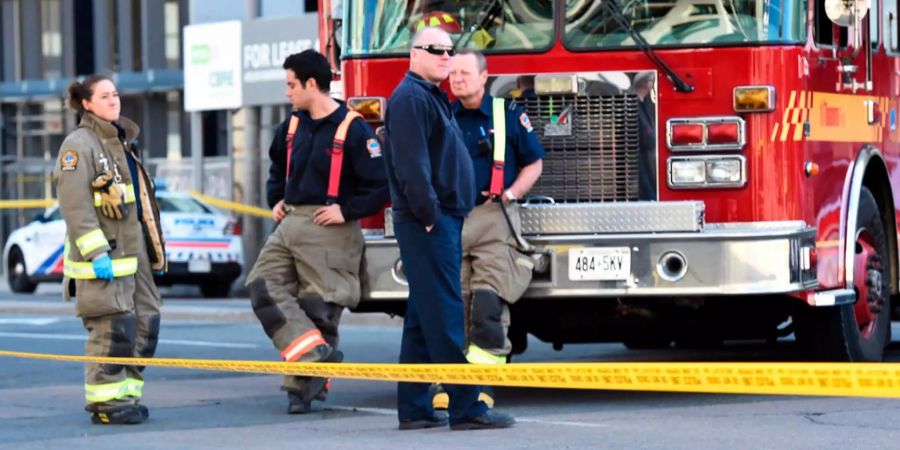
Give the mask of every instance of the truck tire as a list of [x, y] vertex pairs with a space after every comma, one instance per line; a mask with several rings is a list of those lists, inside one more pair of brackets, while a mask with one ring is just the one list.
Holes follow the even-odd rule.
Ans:
[[37, 289], [37, 284], [30, 281], [25, 264], [24, 256], [18, 247], [14, 247], [10, 252], [7, 267], [7, 272], [8, 284], [12, 292], [19, 293], [32, 293]]
[[854, 289], [857, 294], [857, 303], [828, 307], [813, 308], [804, 306], [798, 311], [797, 339], [815, 359], [829, 361], [882, 361], [885, 346], [890, 342], [890, 318], [891, 312], [889, 283], [890, 265], [887, 240], [880, 211], [873, 195], [868, 188], [863, 187], [860, 194], [855, 237], [856, 255], [854, 262]]

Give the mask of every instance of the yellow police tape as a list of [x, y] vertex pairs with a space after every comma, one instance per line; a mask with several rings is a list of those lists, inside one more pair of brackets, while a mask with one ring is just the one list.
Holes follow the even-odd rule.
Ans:
[[119, 358], [75, 356], [18, 352], [0, 350], [0, 356], [60, 361], [147, 366], [267, 374], [311, 376], [386, 381], [431, 382], [519, 387], [707, 393], [785, 395], [842, 396], [900, 398], [900, 363], [746, 363], [620, 362], [598, 363], [519, 363], [495, 366], [463, 364], [375, 364], [353, 363], [295, 363], [229, 360], [209, 360], [150, 358]]
[[56, 203], [55, 199], [19, 199], [15, 200], [0, 200], [0, 209], [16, 209], [39, 208], [46, 208]]
[[[195, 192], [191, 192], [190, 195], [216, 207], [233, 211], [238, 213], [265, 218], [272, 218], [272, 211], [267, 209], [224, 200], [208, 196]], [[15, 200], [0, 200], [0, 209], [17, 209], [40, 208], [47, 208], [57, 203], [57, 199], [19, 199]]]
[[206, 196], [195, 191], [190, 194], [191, 195], [211, 205], [224, 209], [230, 210], [238, 213], [265, 218], [272, 218], [272, 211], [267, 209], [224, 200]]

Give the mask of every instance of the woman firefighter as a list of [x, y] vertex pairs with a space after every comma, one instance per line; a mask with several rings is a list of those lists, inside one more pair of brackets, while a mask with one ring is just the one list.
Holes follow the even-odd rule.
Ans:
[[[85, 352], [87, 356], [130, 357], [151, 357], [155, 352], [159, 328], [159, 296], [151, 275], [164, 271], [166, 266], [164, 245], [152, 181], [128, 145], [140, 133], [137, 125], [120, 114], [121, 104], [115, 85], [107, 76], [93, 75], [68, 87], [68, 104], [78, 115], [79, 125], [62, 143], [57, 161], [56, 178], [60, 209], [66, 224], [67, 234], [64, 252], [64, 297], [76, 296], [76, 311], [89, 333]], [[144, 422], [149, 416], [147, 408], [140, 404], [143, 384], [142, 367], [87, 363], [85, 371], [85, 407], [96, 424], [132, 424]]]

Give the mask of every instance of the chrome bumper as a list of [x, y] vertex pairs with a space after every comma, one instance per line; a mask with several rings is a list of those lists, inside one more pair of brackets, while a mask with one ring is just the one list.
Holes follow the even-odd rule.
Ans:
[[[770, 294], [805, 291], [817, 288], [815, 267], [811, 267], [810, 252], [815, 246], [815, 229], [800, 221], [707, 224], [698, 232], [526, 236], [529, 242], [545, 250], [548, 266], [544, 273], [536, 273], [530, 287], [524, 295], [529, 298], [578, 297], [667, 296]], [[395, 239], [368, 236], [366, 251], [366, 276], [364, 280], [364, 300], [406, 299], [407, 291]], [[570, 249], [586, 247], [628, 247], [631, 255], [631, 271], [627, 279], [611, 281], [578, 281], [569, 279], [569, 253]], [[660, 260], [665, 254], [677, 253], [683, 256], [686, 267], [681, 277], [669, 276]]]

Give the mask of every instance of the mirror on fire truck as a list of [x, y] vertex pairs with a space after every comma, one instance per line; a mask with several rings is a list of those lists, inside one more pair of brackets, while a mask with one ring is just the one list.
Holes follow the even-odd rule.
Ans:
[[825, 0], [825, 12], [829, 19], [835, 24], [844, 27], [854, 25], [863, 19], [869, 10], [871, 0]]

